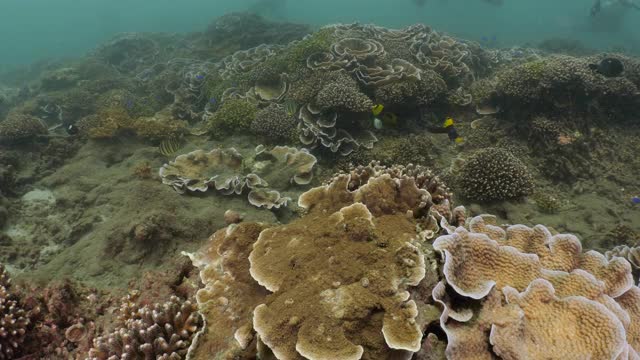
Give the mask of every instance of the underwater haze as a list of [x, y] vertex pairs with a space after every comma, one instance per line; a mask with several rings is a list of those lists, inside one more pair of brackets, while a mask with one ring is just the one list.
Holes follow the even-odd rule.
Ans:
[[483, 38], [496, 39], [496, 46], [508, 46], [540, 42], [550, 38], [579, 39], [588, 47], [609, 50], [637, 51], [640, 47], [640, 11], [618, 9], [596, 18], [589, 17], [592, 0], [557, 1], [553, 0], [506, 0], [502, 6], [491, 5], [481, 0], [427, 0], [423, 6], [416, 6], [412, 0], [281, 0], [271, 1], [227, 0], [186, 0], [180, 1], [152, 0], [88, 0], [84, 1], [64, 0], [4, 0], [0, 13], [0, 66], [26, 64], [46, 58], [64, 58], [83, 54], [118, 33], [155, 31], [168, 32], [189, 32], [204, 28], [213, 18], [235, 11], [253, 10], [266, 17], [321, 26], [326, 24], [359, 22], [391, 27], [401, 27], [421, 22], [452, 34], [479, 41]]
[[640, 31], [640, 0], [0, 0], [0, 360], [212, 360], [323, 360], [508, 360], [640, 359]]

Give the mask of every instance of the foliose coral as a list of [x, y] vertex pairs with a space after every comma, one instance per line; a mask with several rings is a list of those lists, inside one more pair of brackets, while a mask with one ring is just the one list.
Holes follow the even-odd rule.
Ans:
[[246, 158], [233, 148], [225, 149], [215, 149], [209, 152], [198, 150], [178, 156], [175, 160], [162, 166], [159, 173], [163, 183], [171, 186], [179, 193], [205, 191], [212, 188], [224, 195], [242, 194], [245, 189], [249, 189], [248, 198], [250, 203], [258, 207], [275, 208], [286, 206], [290, 199], [280, 195], [280, 191], [286, 190], [291, 184], [300, 185], [308, 184], [313, 176], [313, 168], [317, 159], [307, 151], [289, 147], [277, 146], [269, 150], [262, 146], [257, 146], [254, 156]]
[[[258, 224], [243, 223], [221, 230], [212, 237], [210, 244], [192, 256], [206, 287], [198, 293], [199, 306], [207, 312], [207, 322], [212, 328], [203, 330], [193, 351], [195, 355], [214, 353], [218, 356], [240, 358], [274, 356], [281, 359], [309, 358], [376, 359], [398, 356], [405, 358], [420, 350], [423, 332], [427, 325], [424, 318], [426, 304], [411, 295], [412, 289], [423, 281], [427, 272], [428, 250], [423, 241], [426, 231], [433, 231], [424, 220], [432, 218], [430, 194], [425, 190], [417, 188], [413, 179], [406, 177], [393, 178], [384, 173], [353, 191], [348, 190], [349, 175], [339, 176], [330, 184], [310, 190], [300, 197], [299, 204], [309, 212], [305, 216], [288, 224], [270, 227]], [[225, 324], [221, 333], [213, 330], [217, 323]], [[318, 251], [322, 251], [327, 256], [317, 257]]]
[[10, 279], [3, 266], [0, 263], [0, 359], [7, 360], [13, 359], [18, 355], [21, 345], [25, 338], [29, 321], [28, 315], [22, 308], [17, 299], [10, 291]]
[[[433, 296], [444, 308], [440, 324], [448, 336], [447, 357], [463, 359], [490, 359], [494, 353], [504, 359], [556, 357], [580, 358], [589, 357], [598, 358], [635, 357], [640, 347], [640, 329], [637, 325], [640, 318], [640, 288], [634, 285], [629, 263], [621, 258], [607, 259], [595, 250], [583, 253], [581, 243], [575, 236], [568, 234], [552, 235], [546, 227], [540, 225], [530, 228], [523, 225], [515, 225], [504, 228], [495, 225], [494, 217], [480, 216], [470, 220], [465, 227], [445, 227], [449, 233], [436, 239], [434, 249], [442, 253], [445, 261], [443, 270], [446, 280], [434, 288]], [[462, 295], [472, 302], [478, 300], [478, 307], [470, 303], [461, 308], [455, 297]]]
[[456, 181], [458, 187], [467, 199], [477, 201], [497, 201], [522, 197], [531, 193], [533, 189], [533, 182], [532, 177], [527, 168], [520, 160], [505, 150], [498, 148], [488, 148], [477, 152], [468, 158], [461, 168]]
[[177, 297], [173, 296], [166, 303], [140, 307], [129, 301], [125, 301], [119, 311], [119, 323], [113, 332], [95, 339], [93, 348], [89, 352], [89, 359], [94, 360], [121, 359], [134, 359], [138, 358], [153, 359], [180, 359], [184, 358], [196, 332], [200, 327], [202, 321], [196, 305], [187, 300], [182, 300]]

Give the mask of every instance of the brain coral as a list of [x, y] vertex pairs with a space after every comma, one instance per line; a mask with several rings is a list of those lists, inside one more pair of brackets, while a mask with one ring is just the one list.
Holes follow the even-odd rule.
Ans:
[[[480, 216], [470, 220], [465, 228], [448, 228], [449, 234], [439, 237], [434, 243], [434, 249], [443, 253], [445, 261], [443, 270], [449, 290], [441, 283], [433, 292], [433, 297], [446, 308], [441, 317], [441, 325], [448, 337], [447, 357], [458, 359], [490, 359], [492, 352], [504, 359], [539, 358], [567, 359], [635, 357], [640, 346], [638, 288], [634, 286], [629, 263], [620, 257], [609, 261], [601, 254], [594, 251], [582, 252], [581, 242], [571, 234], [551, 235], [548, 229], [540, 225], [531, 228], [521, 225], [515, 225], [504, 228], [493, 225], [490, 217]], [[461, 295], [479, 301], [480, 309], [468, 303], [461, 308], [454, 298]]]
[[261, 358], [267, 358], [269, 351], [279, 359], [364, 359], [407, 358], [420, 349], [425, 324], [419, 314], [423, 311], [419, 301], [412, 298], [413, 287], [419, 284], [427, 273], [425, 247], [419, 216], [429, 217], [431, 202], [428, 191], [417, 188], [413, 179], [406, 177], [393, 178], [385, 173], [353, 191], [348, 190], [349, 175], [339, 176], [330, 184], [310, 190], [301, 196], [299, 204], [309, 212], [303, 217], [285, 225], [267, 227], [258, 224], [242, 223], [216, 233], [207, 247], [192, 257], [201, 270], [201, 277], [206, 287], [198, 293], [198, 300], [208, 313], [206, 321], [214, 326], [222, 322], [224, 331], [203, 333], [197, 345], [206, 350], [200, 354], [242, 359], [257, 354]]
[[517, 198], [528, 195], [533, 191], [533, 179], [526, 166], [517, 158], [505, 150], [497, 148], [488, 148], [475, 153], [463, 164], [457, 177], [457, 185], [464, 196], [470, 200], [488, 202]]

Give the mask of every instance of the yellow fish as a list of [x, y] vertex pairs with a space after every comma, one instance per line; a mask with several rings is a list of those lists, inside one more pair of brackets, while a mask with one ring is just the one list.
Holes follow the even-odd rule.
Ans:
[[378, 104], [374, 106], [373, 105], [372, 110], [371, 110], [374, 116], [378, 116], [384, 109], [384, 106], [380, 104]]
[[449, 117], [445, 119], [443, 126], [444, 127], [446, 128], [454, 125], [454, 119], [450, 117]]

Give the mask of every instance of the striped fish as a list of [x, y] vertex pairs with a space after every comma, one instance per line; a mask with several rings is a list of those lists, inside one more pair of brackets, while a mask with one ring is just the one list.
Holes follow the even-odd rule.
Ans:
[[289, 100], [285, 101], [284, 105], [286, 113], [290, 116], [294, 116], [298, 110], [298, 106], [296, 102], [292, 100]]
[[163, 139], [158, 148], [160, 153], [165, 156], [170, 156], [173, 154], [182, 147], [182, 139], [177, 137], [169, 137], [171, 138]]

